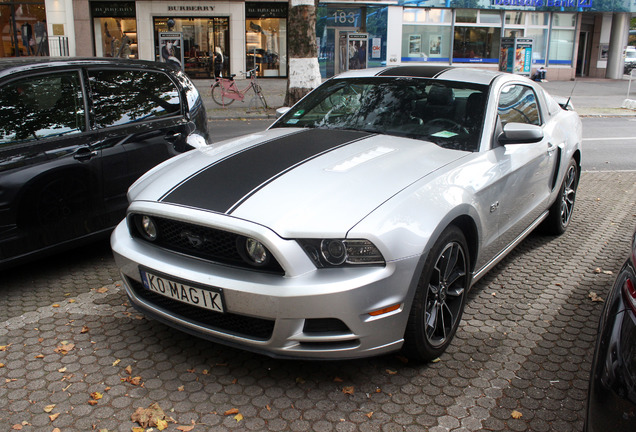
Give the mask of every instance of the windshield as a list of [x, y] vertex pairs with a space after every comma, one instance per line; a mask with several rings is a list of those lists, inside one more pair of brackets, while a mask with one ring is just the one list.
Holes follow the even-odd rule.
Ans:
[[296, 127], [358, 130], [430, 141], [445, 148], [469, 151], [478, 151], [485, 108], [487, 86], [419, 78], [374, 78], [338, 79], [328, 81], [311, 93], [284, 115], [273, 127]]

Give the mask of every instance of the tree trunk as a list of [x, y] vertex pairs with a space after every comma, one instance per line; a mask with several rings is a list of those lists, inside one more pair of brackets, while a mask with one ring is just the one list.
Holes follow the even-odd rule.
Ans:
[[288, 35], [288, 42], [289, 64], [287, 90], [284, 105], [291, 106], [320, 84], [321, 79], [317, 56], [318, 52], [316, 40], [316, 18], [317, 0], [289, 0]]

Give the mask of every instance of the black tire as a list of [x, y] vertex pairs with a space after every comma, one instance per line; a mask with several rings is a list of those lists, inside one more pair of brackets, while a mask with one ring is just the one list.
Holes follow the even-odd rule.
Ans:
[[224, 106], [228, 106], [233, 103], [235, 99], [227, 98], [228, 97], [223, 97], [222, 93], [222, 89], [219, 82], [215, 82], [212, 86], [211, 91], [211, 95], [214, 102], [219, 105]]
[[461, 230], [455, 226], [450, 226], [440, 236], [430, 251], [421, 274], [405, 332], [404, 354], [411, 359], [427, 362], [438, 358], [449, 346], [457, 330], [463, 313], [466, 296], [471, 281], [469, 252], [465, 237]]
[[560, 188], [557, 198], [550, 208], [548, 216], [543, 224], [544, 232], [549, 235], [560, 235], [565, 232], [570, 223], [574, 207], [579, 178], [579, 167], [575, 160], [571, 160], [567, 167], [565, 176]]

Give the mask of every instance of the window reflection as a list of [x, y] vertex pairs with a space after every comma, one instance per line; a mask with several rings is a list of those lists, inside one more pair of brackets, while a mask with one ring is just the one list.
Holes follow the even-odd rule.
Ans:
[[82, 91], [77, 73], [60, 73], [51, 75], [23, 79], [11, 82], [2, 87], [0, 91], [0, 144], [8, 144], [59, 136], [82, 132], [85, 126], [85, 112]]
[[105, 70], [107, 71], [91, 71], [89, 81], [93, 93], [94, 107], [97, 127], [104, 127], [118, 125], [166, 116], [180, 113], [181, 106], [178, 91], [173, 82], [165, 75], [161, 73], [137, 71], [122, 72]]

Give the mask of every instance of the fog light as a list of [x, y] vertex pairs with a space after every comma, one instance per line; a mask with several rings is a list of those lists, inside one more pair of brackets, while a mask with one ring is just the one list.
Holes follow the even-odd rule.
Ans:
[[153, 220], [148, 216], [143, 215], [141, 219], [141, 224], [142, 232], [148, 240], [153, 241], [157, 239], [157, 229], [155, 224]]
[[369, 315], [374, 316], [378, 316], [383, 315], [396, 310], [400, 308], [401, 304], [396, 304], [391, 306], [374, 311], [370, 312], [369, 311]]
[[245, 242], [245, 251], [247, 256], [252, 263], [253, 264], [259, 266], [263, 266], [267, 264], [269, 260], [269, 254], [266, 248], [262, 243], [255, 239], [251, 238], [247, 238]]

